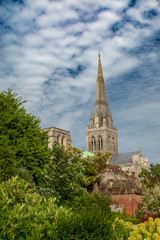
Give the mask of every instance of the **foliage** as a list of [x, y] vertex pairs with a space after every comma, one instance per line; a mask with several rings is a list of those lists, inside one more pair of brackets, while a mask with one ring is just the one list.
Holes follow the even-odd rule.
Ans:
[[108, 162], [111, 155], [111, 154], [107, 152], [101, 153], [103, 152], [99, 152], [95, 154], [93, 155], [95, 156], [89, 156], [85, 158], [81, 158], [82, 165], [85, 167], [86, 183], [87, 188], [88, 188], [92, 187], [95, 183], [96, 182], [100, 183], [100, 174], [107, 166], [107, 162]]
[[140, 223], [140, 219], [134, 218], [126, 218], [126, 221], [128, 221], [135, 225]]
[[158, 218], [153, 221], [153, 218], [150, 217], [148, 220], [148, 222], [145, 222], [133, 227], [133, 231], [130, 233], [130, 237], [127, 239], [130, 240], [160, 240], [160, 219]]
[[133, 230], [131, 229], [132, 223], [128, 221], [124, 221], [123, 219], [119, 219], [119, 217], [117, 217], [112, 224], [113, 230], [114, 228], [115, 239], [118, 240], [120, 239], [127, 240], [129, 236], [131, 231]]
[[8, 91], [2, 91], [0, 94], [0, 153], [1, 151], [0, 160], [0, 180], [2, 181], [7, 179], [12, 176], [15, 171], [15, 168], [26, 167], [31, 173], [33, 177], [35, 182], [40, 182], [41, 171], [46, 163], [49, 161], [50, 157], [47, 140], [48, 140], [47, 133], [40, 130], [40, 120], [34, 116], [27, 113], [24, 107], [24, 101], [9, 89]]
[[133, 224], [139, 224], [140, 223], [140, 219], [136, 218], [135, 218], [132, 216], [128, 217], [130, 218], [127, 217], [123, 214], [119, 212], [112, 212], [111, 218], [112, 216], [112, 218], [114, 222], [116, 218], [124, 220], [126, 222], [131, 222]]
[[23, 167], [19, 168], [15, 168], [15, 171], [14, 176], [18, 176], [21, 180], [22, 179], [31, 185], [32, 188], [37, 188], [38, 190], [38, 188], [35, 183], [32, 175], [31, 174], [31, 173], [27, 168]]
[[145, 195], [142, 201], [142, 204], [139, 205], [139, 210], [138, 208], [137, 216], [141, 218], [141, 222], [147, 221], [148, 218], [151, 217], [155, 218], [160, 216], [160, 164], [156, 164], [156, 165], [151, 164], [149, 170], [143, 169], [139, 176], [141, 182], [146, 189], [145, 191]]
[[66, 207], [58, 207], [55, 203], [55, 199], [51, 198], [46, 199], [42, 197], [34, 190], [30, 184], [16, 176], [7, 181], [0, 184], [0, 239], [36, 239], [67, 240], [73, 239], [76, 240], [84, 239], [88, 240], [105, 239], [112, 239], [113, 233], [110, 220], [109, 219], [111, 214], [109, 206], [110, 200], [99, 195], [94, 195], [88, 194], [84, 196], [76, 198], [73, 205], [73, 209]]
[[24, 180], [20, 179], [16, 176], [1, 184], [0, 185], [0, 239], [55, 239], [51, 237], [55, 230], [53, 223], [58, 210], [58, 208], [54, 202], [53, 197], [47, 200], [43, 198], [32, 188], [30, 184], [25, 182]]
[[[64, 223], [64, 217], [61, 221], [61, 223], [58, 228], [59, 230], [60, 228], [63, 235], [65, 231], [66, 236], [70, 236], [70, 238], [63, 238], [66, 239], [89, 239], [87, 240], [95, 239], [93, 240], [100, 239], [112, 239], [113, 231], [110, 220], [111, 216], [110, 206], [109, 206], [111, 201], [108, 197], [104, 197], [99, 194], [87, 194], [80, 197], [76, 197], [72, 203], [72, 209], [73, 215], [70, 219], [66, 219]], [[67, 225], [69, 227], [66, 227], [66, 222], [69, 222]]]
[[157, 165], [151, 164], [149, 170], [145, 169], [142, 169], [142, 171], [139, 175], [139, 177], [141, 181], [142, 184], [147, 188], [154, 188], [155, 184], [158, 185], [160, 185], [160, 164], [155, 164]]
[[141, 204], [139, 204], [138, 212], [137, 213], [137, 217], [140, 218], [141, 218], [141, 222], [147, 221], [149, 217], [152, 217], [154, 219], [158, 217], [160, 217], [160, 187], [158, 186], [156, 186], [152, 189], [147, 189], [144, 196]]
[[52, 157], [50, 164], [46, 165], [45, 169], [43, 173], [44, 185], [40, 190], [41, 194], [46, 197], [52, 196], [56, 197], [57, 204], [58, 203], [63, 203], [67, 201], [68, 200], [72, 200], [77, 196], [82, 195], [87, 192], [86, 191], [85, 187], [84, 189], [85, 182], [85, 178], [84, 174], [85, 170], [80, 161], [79, 160], [79, 154], [77, 153], [71, 153], [71, 150], [67, 151], [65, 151], [64, 147], [56, 142], [55, 142], [52, 149], [51, 153]]
[[106, 215], [108, 219], [109, 218], [111, 217], [111, 212], [110, 208], [111, 200], [109, 197], [110, 196], [104, 196], [100, 194], [94, 194], [88, 193], [84, 195], [79, 197], [76, 197], [72, 203], [72, 207], [74, 211], [78, 211], [83, 209], [85, 211], [89, 211], [93, 209], [93, 208], [96, 209], [96, 208], [100, 210], [102, 213], [102, 215]]

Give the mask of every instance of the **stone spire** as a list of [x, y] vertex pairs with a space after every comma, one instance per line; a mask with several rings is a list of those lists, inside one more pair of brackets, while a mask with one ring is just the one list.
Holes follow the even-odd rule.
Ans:
[[[94, 112], [97, 116], [98, 113], [99, 115], [101, 111], [105, 112], [105, 115], [108, 111], [109, 113], [108, 107], [106, 95], [105, 86], [103, 76], [102, 66], [101, 64], [100, 53], [99, 56], [98, 67], [97, 78], [96, 89], [95, 106]], [[103, 107], [103, 111], [102, 109]]]
[[90, 152], [108, 151], [114, 154], [118, 153], [118, 141], [117, 128], [113, 126], [113, 121], [111, 113], [109, 112], [106, 94], [104, 80], [100, 56], [99, 54], [98, 67], [97, 79], [96, 88], [96, 93], [94, 111], [93, 115], [91, 112], [90, 122], [90, 125], [86, 125], [86, 150]]

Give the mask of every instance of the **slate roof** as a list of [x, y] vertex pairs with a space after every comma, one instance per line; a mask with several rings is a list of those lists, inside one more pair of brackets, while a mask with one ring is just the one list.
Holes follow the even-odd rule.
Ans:
[[118, 165], [123, 164], [132, 163], [132, 156], [137, 155], [139, 155], [139, 151], [136, 151], [134, 152], [123, 153], [117, 154], [112, 155], [111, 159], [109, 163], [109, 164], [114, 165]]

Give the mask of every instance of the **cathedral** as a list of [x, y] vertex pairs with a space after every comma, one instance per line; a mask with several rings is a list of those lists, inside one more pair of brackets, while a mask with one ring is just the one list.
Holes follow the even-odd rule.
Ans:
[[100, 56], [99, 54], [98, 69], [97, 75], [96, 92], [94, 110], [93, 114], [91, 113], [90, 121], [90, 125], [86, 125], [86, 149], [88, 152], [92, 152], [94, 153], [100, 151], [108, 151], [114, 154], [118, 153], [118, 143], [117, 128], [113, 126], [113, 121], [112, 116], [109, 110], [107, 100], [104, 81]]
[[[94, 156], [95, 153], [100, 152], [111, 152], [112, 155], [107, 168], [101, 175], [101, 182], [98, 184], [96, 183], [93, 189], [93, 192], [98, 192], [102, 194], [108, 194], [108, 191], [110, 191], [112, 201], [111, 210], [122, 213], [124, 209], [126, 210], [128, 215], [132, 215], [135, 216], [136, 211], [138, 208], [138, 204], [142, 202], [143, 192], [141, 187], [138, 182], [138, 176], [142, 168], [148, 169], [149, 165], [148, 158], [144, 158], [140, 149], [137, 151], [125, 153], [118, 153], [118, 137], [117, 128], [113, 126], [113, 121], [112, 116], [109, 110], [106, 93], [101, 61], [100, 55], [99, 54], [95, 98], [94, 111], [90, 118], [90, 125], [86, 125], [86, 151], [84, 153], [83, 157], [89, 156]], [[50, 149], [55, 140], [59, 143], [63, 145], [66, 150], [72, 142], [70, 132], [65, 130], [54, 127], [42, 129], [42, 131], [48, 131], [48, 145]]]
[[142, 153], [140, 149], [137, 151], [125, 153], [118, 153], [118, 137], [117, 128], [113, 126], [113, 121], [112, 116], [109, 110], [107, 100], [104, 80], [100, 55], [99, 54], [97, 76], [95, 100], [94, 113], [91, 112], [90, 125], [86, 125], [86, 150], [92, 153], [96, 153], [100, 151], [104, 151], [111, 152], [112, 156], [110, 160], [109, 164], [118, 166], [121, 170], [138, 178], [139, 173], [140, 173], [142, 168], [148, 169], [149, 164], [148, 162], [148, 158], [142, 156]]
[[[94, 109], [93, 115], [91, 111], [90, 124], [86, 126], [86, 151], [84, 152], [84, 156], [90, 155], [94, 156], [94, 153], [106, 151], [111, 152], [112, 156], [110, 160], [110, 165], [114, 165], [118, 166], [121, 170], [133, 175], [133, 173], [136, 178], [141, 171], [141, 168], [146, 168], [147, 170], [149, 165], [148, 162], [148, 158], [143, 157], [140, 149], [137, 151], [126, 153], [118, 153], [118, 137], [117, 128], [113, 126], [113, 121], [112, 116], [109, 110], [106, 93], [101, 61], [100, 55], [99, 54], [98, 65], [95, 100]], [[51, 148], [54, 141], [56, 141], [64, 146], [66, 150], [72, 143], [70, 132], [66, 130], [53, 127], [42, 129], [42, 131], [48, 131], [48, 136], [49, 148]]]

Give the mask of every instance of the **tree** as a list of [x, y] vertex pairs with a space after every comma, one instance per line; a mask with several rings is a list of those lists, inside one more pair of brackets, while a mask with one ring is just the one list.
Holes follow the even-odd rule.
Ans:
[[15, 171], [16, 168], [23, 167], [27, 168], [30, 172], [34, 179], [36, 183], [41, 183], [41, 172], [47, 162], [48, 163], [50, 160], [50, 154], [48, 148], [48, 140], [47, 133], [40, 130], [40, 119], [30, 114], [25, 110], [24, 105], [25, 101], [24, 101], [9, 89], [8, 91], [2, 91], [0, 94], [0, 152], [3, 154], [0, 154], [0, 181], [10, 178]]
[[139, 175], [140, 180], [142, 184], [145, 188], [145, 195], [143, 199], [142, 204], [139, 205], [139, 209], [138, 214], [142, 219], [142, 221], [144, 221], [148, 219], [148, 217], [153, 216], [151, 217], [155, 218], [160, 216], [160, 164], [155, 164], [157, 165], [151, 164], [149, 170], [143, 169], [142, 168], [142, 172]]
[[156, 185], [158, 184], [159, 186], [160, 182], [160, 164], [155, 164], [157, 165], [151, 164], [149, 170], [145, 169], [142, 169], [142, 171], [139, 175], [139, 177], [141, 181], [142, 184], [147, 188], [152, 188]]
[[53, 145], [52, 149], [51, 154], [52, 155], [50, 164], [47, 164], [43, 173], [44, 184], [43, 188], [40, 189], [41, 194], [45, 196], [46, 197], [52, 196], [56, 197], [58, 203], [63, 203], [67, 201], [68, 200], [72, 200], [77, 196], [84, 195], [82, 194], [86, 193], [86, 189], [84, 188], [85, 184], [85, 176], [84, 174], [85, 170], [80, 161], [80, 153], [69, 150], [67, 152], [62, 145], [55, 142]]
[[95, 154], [93, 155], [95, 156], [89, 156], [85, 158], [81, 158], [81, 162], [85, 169], [86, 182], [86, 186], [88, 189], [93, 187], [93, 186], [96, 182], [99, 183], [101, 179], [100, 173], [105, 169], [107, 168], [109, 159], [110, 159], [111, 153], [107, 152], [99, 152]]

